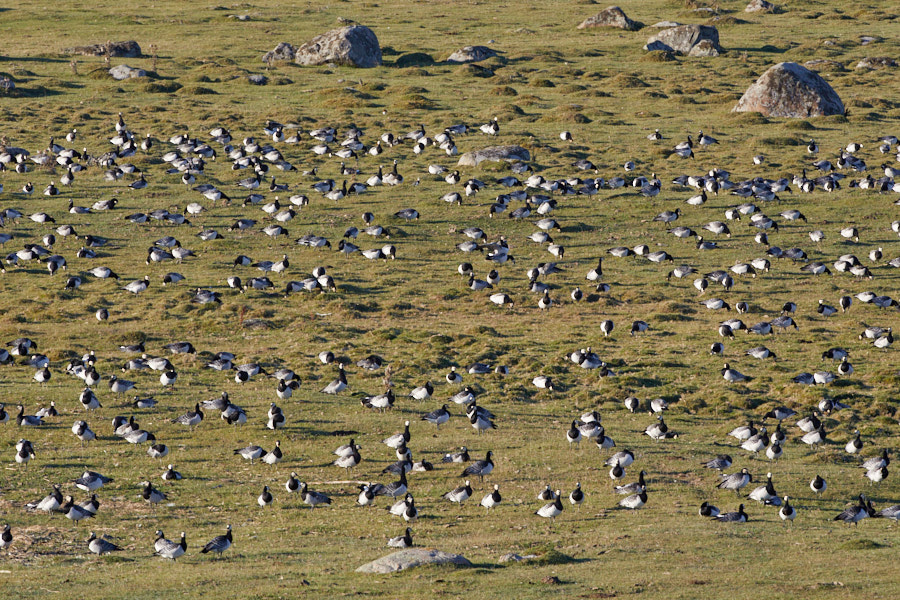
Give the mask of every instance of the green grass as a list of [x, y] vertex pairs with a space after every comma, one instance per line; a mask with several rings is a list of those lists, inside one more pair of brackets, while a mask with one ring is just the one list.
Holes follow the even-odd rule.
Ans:
[[[17, 543], [0, 557], [0, 582], [11, 597], [181, 597], [274, 598], [300, 595], [399, 597], [668, 597], [796, 598], [895, 597], [897, 528], [879, 520], [844, 528], [830, 520], [861, 491], [881, 507], [900, 502], [896, 474], [870, 488], [842, 448], [857, 428], [866, 442], [865, 456], [897, 446], [896, 350], [878, 351], [856, 338], [866, 325], [894, 326], [897, 313], [855, 303], [848, 315], [820, 318], [815, 305], [868, 289], [895, 295], [899, 279], [891, 267], [874, 266], [875, 281], [799, 274], [799, 265], [773, 260], [772, 271], [705, 295], [750, 303], [749, 324], [776, 316], [785, 300], [797, 301], [799, 329], [763, 340], [742, 334], [726, 344], [726, 360], [755, 380], [727, 387], [719, 375], [723, 360], [706, 353], [725, 314], [700, 307], [690, 280], [664, 280], [670, 266], [609, 257], [603, 262], [610, 293], [594, 294], [583, 276], [611, 246], [647, 244], [704, 273], [764, 254], [743, 220], [715, 251], [701, 253], [650, 219], [664, 210], [682, 207], [680, 223], [696, 229], [742, 201], [722, 193], [699, 208], [683, 204], [692, 193], [668, 184], [677, 175], [726, 168], [736, 182], [756, 175], [785, 176], [810, 166], [804, 145], [814, 137], [829, 160], [850, 141], [859, 141], [873, 177], [893, 155], [880, 155], [875, 139], [894, 130], [900, 113], [898, 69], [854, 70], [864, 56], [897, 56], [894, 16], [873, 1], [846, 8], [832, 1], [792, 6], [777, 15], [743, 13], [744, 1], [719, 4], [721, 42], [728, 52], [714, 59], [673, 58], [639, 50], [651, 33], [574, 29], [605, 5], [585, 2], [352, 2], [296, 6], [273, 0], [230, 5], [98, 2], [90, 11], [64, 4], [32, 3], [7, 9], [0, 71], [15, 79], [16, 90], [0, 97], [1, 134], [9, 144], [37, 151], [77, 127], [76, 147], [103, 154], [120, 110], [137, 137], [154, 136], [153, 151], [127, 159], [146, 172], [150, 187], [136, 192], [90, 168], [56, 199], [39, 195], [63, 170], [1, 174], [3, 207], [46, 212], [79, 231], [110, 239], [95, 262], [74, 257], [81, 242], [60, 240], [54, 250], [68, 259], [68, 276], [104, 263], [129, 281], [150, 275], [151, 289], [136, 298], [88, 275], [78, 291], [63, 291], [64, 278], [35, 263], [0, 274], [0, 341], [28, 335], [52, 361], [53, 379], [41, 388], [26, 365], [0, 366], [0, 401], [34, 410], [54, 400], [64, 414], [39, 431], [0, 424], [0, 523], [11, 522]], [[333, 202], [316, 195], [287, 226], [291, 236], [273, 242], [258, 230], [267, 222], [258, 207], [244, 207], [227, 157], [209, 163], [204, 177], [236, 199], [230, 206], [210, 207], [189, 226], [132, 225], [123, 216], [198, 201], [160, 161], [170, 135], [181, 132], [204, 139], [217, 124], [262, 141], [267, 117], [302, 128], [361, 126], [368, 145], [386, 130], [400, 135], [423, 124], [431, 136], [453, 123], [481, 124], [497, 116], [502, 130], [495, 140], [476, 133], [456, 138], [461, 153], [495, 143], [522, 144], [547, 179], [573, 175], [572, 162], [588, 157], [608, 179], [628, 160], [663, 179], [663, 193], [649, 201], [628, 187], [589, 196], [560, 196], [554, 240], [566, 247], [564, 273], [547, 278], [556, 304], [544, 315], [526, 288], [525, 269], [554, 258], [527, 238], [533, 225], [487, 214], [505, 170], [490, 162], [461, 172], [490, 186], [457, 208], [439, 200], [452, 187], [426, 172], [431, 162], [454, 168], [455, 161], [434, 148], [417, 157], [409, 143], [361, 160], [362, 179], [397, 158], [405, 184]], [[443, 454], [465, 443], [476, 456], [494, 449], [497, 468], [461, 509], [440, 496], [462, 482], [460, 465], [409, 476], [421, 518], [412, 528], [416, 544], [464, 554], [476, 568], [424, 568], [389, 576], [356, 575], [354, 568], [387, 552], [385, 542], [405, 527], [383, 509], [356, 507], [356, 480], [391, 481], [379, 471], [394, 458], [380, 440], [412, 421], [413, 455], [437, 463]], [[884, 247], [885, 261], [897, 256], [895, 195], [854, 191], [849, 176], [838, 193], [788, 194], [762, 209], [773, 217], [786, 208], [802, 209], [809, 223], [787, 223], [769, 239], [781, 248], [802, 247], [817, 261]], [[151, 355], [163, 355], [162, 344], [183, 339], [192, 341], [200, 355], [173, 357], [180, 376], [175, 391], [163, 391], [152, 372], [123, 374], [161, 402], [155, 411], [135, 411], [100, 385], [101, 409], [86, 418], [100, 438], [83, 451], [69, 429], [78, 411], [79, 385], [62, 371], [68, 360], [93, 348], [103, 375], [115, 374], [126, 359], [117, 345], [144, 340]], [[738, 97], [771, 63], [820, 59], [836, 61], [820, 68], [848, 107], [847, 116], [797, 121], [730, 112]], [[784, 459], [775, 465], [748, 457], [725, 436], [733, 427], [780, 404], [805, 410], [827, 395], [853, 407], [825, 418], [830, 443], [815, 453], [800, 443], [792, 426]], [[282, 40], [297, 44], [339, 24], [339, 16], [373, 27], [384, 50], [385, 66], [367, 70], [277, 64], [268, 72], [260, 57]], [[769, 470], [800, 513], [793, 528], [783, 528], [774, 509], [747, 504], [752, 522], [736, 526], [706, 522], [695, 514], [703, 499], [733, 511], [741, 499], [721, 491], [699, 461], [725, 451], [762, 481]], [[619, 448], [633, 448], [649, 477], [650, 503], [635, 515], [618, 510], [606, 469], [594, 448], [570, 449], [563, 438], [571, 419], [596, 407]], [[442, 378], [453, 364], [462, 369], [477, 361], [510, 366], [510, 376], [465, 376], [497, 418], [498, 430], [479, 437], [458, 415], [438, 432], [417, 419], [454, 393]], [[516, 263], [497, 267], [516, 308], [497, 308], [456, 274], [458, 262], [471, 261], [482, 279], [492, 264], [453, 250], [470, 225], [508, 238]], [[292, 268], [275, 286], [327, 265], [339, 291], [325, 294], [235, 293], [224, 282], [233, 273], [246, 280], [257, 272], [230, 266], [236, 254], [274, 261], [287, 252]], [[263, 377], [242, 386], [203, 365], [218, 350], [233, 351], [239, 361], [295, 369], [304, 384], [283, 406], [289, 426], [278, 434], [263, 429], [275, 386]], [[45, 495], [54, 482], [83, 500], [71, 483], [86, 465], [116, 479], [99, 494], [101, 513], [86, 525], [25, 512], [21, 506]], [[334, 398], [317, 392], [336, 375], [314, 357], [325, 348], [354, 362], [374, 352], [387, 360], [399, 402], [389, 414], [369, 413], [358, 399], [383, 391], [384, 374], [348, 367], [350, 391]], [[362, 248], [396, 244], [398, 259], [384, 264], [293, 244], [306, 232], [337, 240], [367, 210], [390, 231], [390, 240], [361, 240]], [[152, 80], [114, 82], [101, 58], [63, 55], [63, 47], [137, 39], [145, 57], [113, 60], [153, 72]], [[193, 434], [169, 420], [225, 389], [248, 412], [250, 423], [233, 430], [212, 414]], [[294, 192], [309, 193], [309, 168], [340, 182], [339, 160], [312, 155], [306, 142], [280, 148], [299, 172], [274, 174]], [[132, 414], [172, 450], [160, 464], [109, 434], [112, 416]], [[705, 23], [704, 3], [652, 1], [622, 4], [631, 19]], [[789, 383], [799, 372], [836, 368], [819, 359], [833, 345], [848, 348], [856, 374], [823, 390]], [[628, 394], [671, 401], [667, 422], [679, 438], [655, 444], [641, 433], [654, 417], [626, 412], [621, 402]], [[550, 525], [535, 517], [536, 494], [548, 483], [567, 492], [580, 481], [588, 500]], [[199, 255], [179, 265], [144, 265], [147, 246], [169, 234]], [[332, 507], [310, 511], [283, 490], [291, 470], [334, 499]], [[189, 554], [174, 565], [152, 556], [153, 532], [160, 527], [171, 540], [187, 531]], [[268, 448], [280, 439], [287, 458], [276, 466], [246, 464], [231, 452], [252, 442]], [[488, 42], [503, 54], [474, 67], [439, 62], [459, 47]], [[590, 345], [619, 373], [610, 379], [576, 368], [564, 355]], [[352, 430], [366, 460], [349, 476], [329, 464]], [[669, 150], [700, 128], [721, 143], [684, 162]], [[26, 219], [6, 225], [9, 253], [51, 231]], [[230, 523], [236, 544], [221, 562], [197, 552]], [[90, 530], [109, 536], [127, 552], [98, 559], [84, 545]], [[136, 484], [147, 477], [170, 495], [171, 506], [146, 507]], [[82, 205], [118, 197], [116, 210], [81, 216], [65, 213], [66, 200]], [[25, 471], [13, 462], [14, 443], [23, 436], [34, 441], [37, 457]], [[197, 306], [190, 301], [196, 286], [223, 291], [222, 306]], [[488, 516], [476, 503], [497, 482], [505, 502]], [[779, 354], [778, 362], [752, 360], [743, 353], [761, 342]], [[418, 404], [404, 395], [430, 378], [436, 397]], [[261, 224], [243, 235], [225, 231], [232, 221], [249, 216]], [[842, 242], [837, 230], [852, 223], [862, 231], [861, 244]], [[542, 555], [531, 563], [498, 565], [506, 552]], [[537, 373], [554, 377], [556, 392], [537, 391], [530, 382]], [[255, 503], [263, 485], [270, 485], [277, 502], [263, 512]], [[807, 485], [816, 473], [828, 480], [827, 494], [814, 498]], [[407, 224], [390, 216], [406, 206], [418, 209], [423, 218]], [[187, 477], [174, 484], [158, 479], [169, 461]], [[227, 239], [203, 243], [194, 234], [213, 226]], [[652, 324], [647, 335], [627, 335], [635, 318]], [[187, 280], [164, 289], [161, 277], [178, 270]], [[578, 284], [591, 297], [577, 305], [567, 295]], [[249, 86], [246, 76], [267, 74], [269, 86]], [[609, 339], [598, 328], [606, 317], [617, 325]], [[108, 307], [111, 321], [98, 324], [92, 313]], [[658, 127], [667, 139], [655, 145], [645, 138]], [[29, 180], [39, 192], [28, 198], [17, 192]], [[818, 228], [827, 238], [817, 246], [806, 235]], [[880, 40], [861, 46], [862, 33]]]

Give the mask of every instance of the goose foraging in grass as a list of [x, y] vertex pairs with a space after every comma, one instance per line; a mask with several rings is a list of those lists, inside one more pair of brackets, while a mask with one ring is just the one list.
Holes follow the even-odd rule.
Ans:
[[164, 558], [168, 558], [174, 561], [185, 553], [187, 548], [185, 533], [181, 532], [180, 542], [176, 543], [165, 538], [162, 530], [157, 530], [154, 545], [155, 553]]
[[717, 484], [717, 488], [734, 490], [736, 493], [752, 481], [752, 476], [746, 468], [743, 468], [740, 473], [726, 474], [720, 474], [721, 481]]
[[101, 538], [97, 537], [94, 532], [90, 532], [90, 536], [86, 542], [90, 551], [100, 556], [113, 552], [123, 550], [122, 548], [113, 543]]
[[323, 504], [330, 505], [333, 501], [328, 496], [320, 492], [312, 491], [309, 490], [307, 484], [303, 481], [300, 488], [300, 496], [302, 501], [314, 510], [316, 506]]
[[470, 465], [462, 472], [461, 477], [472, 476], [478, 476], [482, 482], [484, 477], [492, 472], [494, 468], [494, 464], [492, 459], [493, 453], [492, 451], [488, 451], [485, 459], [476, 461]]

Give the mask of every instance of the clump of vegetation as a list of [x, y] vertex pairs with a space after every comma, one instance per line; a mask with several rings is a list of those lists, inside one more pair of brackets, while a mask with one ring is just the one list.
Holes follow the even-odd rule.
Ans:
[[677, 59], [672, 52], [661, 50], [646, 51], [641, 58], [641, 62], [656, 63], [677, 62]]
[[517, 96], [518, 92], [513, 88], [509, 86], [499, 86], [492, 88], [491, 95], [504, 96]]
[[176, 93], [182, 95], [188, 95], [192, 96], [203, 95], [215, 95], [219, 93], [210, 88], [197, 85], [188, 85], [182, 87], [178, 89]]
[[649, 87], [647, 83], [641, 79], [637, 75], [626, 73], [619, 73], [606, 80], [606, 85], [611, 88], [616, 89], [631, 89]]

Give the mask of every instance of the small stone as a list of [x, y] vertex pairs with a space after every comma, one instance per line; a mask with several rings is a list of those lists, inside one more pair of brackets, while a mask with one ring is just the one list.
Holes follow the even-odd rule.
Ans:
[[897, 62], [893, 59], [889, 57], [865, 57], [856, 64], [856, 69], [871, 69], [895, 67], [897, 66]]
[[252, 74], [248, 76], [248, 81], [253, 85], [260, 85], [260, 86], [268, 84], [268, 79], [265, 75], [259, 74]]
[[542, 583], [550, 585], [557, 585], [561, 584], [561, 582], [558, 577], [554, 576], [547, 576], [542, 579]]
[[263, 55], [262, 60], [265, 64], [274, 61], [291, 61], [295, 59], [296, 48], [292, 44], [285, 42], [281, 42], [272, 50]]
[[485, 46], [467, 46], [454, 52], [447, 58], [447, 62], [461, 63], [476, 62], [484, 60], [498, 55], [496, 51]]
[[745, 12], [749, 13], [760, 12], [775, 12], [775, 5], [770, 2], [766, 0], [752, 0], [745, 9]]
[[131, 78], [136, 78], [147, 77], [147, 73], [144, 69], [134, 68], [124, 64], [121, 64], [109, 69], [109, 73], [115, 80], [123, 80]]

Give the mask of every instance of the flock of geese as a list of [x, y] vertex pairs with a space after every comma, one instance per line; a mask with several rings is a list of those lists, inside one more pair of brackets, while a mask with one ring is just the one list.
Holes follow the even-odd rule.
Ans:
[[[767, 215], [762, 211], [790, 194], [827, 194], [847, 186], [872, 194], [873, 203], [900, 189], [897, 168], [882, 164], [884, 175], [874, 179], [862, 157], [863, 145], [854, 142], [824, 160], [815, 141], [808, 143], [809, 169], [792, 178], [755, 177], [736, 182], [722, 167], [674, 179], [668, 192], [691, 208], [667, 210], [651, 218], [676, 240], [697, 239], [694, 248], [652, 251], [649, 244], [613, 247], [593, 258], [579, 285], [553, 283], [567, 274], [564, 218], [566, 203], [616, 190], [649, 199], [659, 196], [665, 185], [656, 175], [634, 175], [635, 162], [627, 161], [620, 176], [594, 177], [601, 169], [585, 158], [574, 163], [572, 174], [551, 180], [524, 163], [511, 164], [512, 173], [489, 183], [434, 164], [413, 178], [399, 156], [365, 174], [364, 160], [382, 161], [400, 145], [416, 154], [457, 155], [456, 141], [470, 132], [467, 125], [452, 125], [431, 136], [423, 126], [402, 135], [386, 133], [372, 142], [361, 129], [325, 127], [307, 132], [269, 120], [259, 135], [238, 141], [225, 127], [215, 127], [202, 139], [179, 133], [163, 141], [131, 132], [121, 113], [108, 139], [112, 148], [97, 156], [55, 143], [36, 153], [7, 145], [0, 149], [0, 169], [39, 179], [54, 169], [65, 171], [42, 188], [27, 180], [18, 191], [6, 190], [0, 224], [31, 220], [44, 234], [6, 255], [4, 271], [9, 280], [38, 263], [49, 272], [51, 283], [74, 293], [96, 286], [93, 280], [123, 279], [103, 262], [123, 241], [77, 231], [65, 220], [117, 209], [120, 199], [103, 200], [53, 213], [19, 211], [6, 200], [26, 202], [29, 195], [63, 196], [83, 180], [127, 181], [136, 198], [164, 180], [180, 181], [195, 199], [176, 211], [149, 208], [122, 217], [130, 227], [150, 223], [182, 228], [220, 207], [240, 205], [247, 213], [223, 230], [205, 227], [195, 237], [202, 243], [258, 232], [278, 243], [301, 211], [314, 212], [317, 206], [428, 178], [442, 179], [450, 190], [439, 198], [449, 205], [471, 204], [497, 191], [483, 215], [499, 228], [517, 221], [533, 223], [531, 235], [491, 235], [475, 225], [456, 228], [461, 240], [447, 251], [463, 257], [456, 269], [468, 290], [485, 301], [485, 310], [512, 310], [523, 303], [553, 317], [554, 306], [615, 292], [609, 271], [624, 279], [634, 259], [673, 266], [664, 279], [672, 286], [689, 277], [705, 310], [738, 313], [715, 326], [719, 337], [708, 353], [729, 358], [720, 373], [728, 386], [754, 381], [731, 361], [774, 362], [777, 353], [762, 344], [737, 355], [729, 349], [740, 334], [778, 343], [776, 332], [798, 331], [804, 319], [841, 319], [857, 304], [869, 304], [879, 319], [893, 318], [898, 301], [878, 290], [820, 300], [814, 308], [786, 302], [777, 317], [746, 323], [740, 317], [757, 311], [749, 300], [726, 301], [737, 288], [746, 294], [770, 272], [790, 273], [793, 279], [840, 274], [849, 281], [874, 281], [900, 264], [900, 256], [887, 260], [882, 247], [866, 248], [865, 239], [900, 232], [900, 220], [860, 229], [837, 214], [808, 236], [817, 249], [825, 238], [839, 237], [852, 252], [818, 261], [808, 258], [817, 251], [776, 245], [781, 235], [808, 219], [796, 208]], [[55, 401], [30, 415], [21, 403], [13, 414], [0, 404], [0, 432], [20, 438], [6, 458], [24, 470], [42, 463], [43, 429], [74, 417], [72, 435], [88, 450], [128, 443], [160, 460], [178, 452], [164, 442], [171, 429], [143, 430], [135, 415], [116, 415], [108, 437], [94, 433], [102, 404], [133, 396], [132, 408], [139, 416], [160, 409], [157, 399], [140, 393], [153, 385], [142, 372], [152, 373], [161, 390], [174, 390], [191, 368], [179, 363], [179, 355], [199, 355], [192, 342], [177, 341], [159, 347], [156, 356], [141, 344], [94, 350], [61, 366], [39, 352], [39, 341], [22, 336], [0, 350], [0, 363], [30, 366], [36, 384], [43, 387], [60, 376], [71, 377], [72, 400], [57, 408]], [[382, 441], [397, 458], [381, 472], [390, 480], [360, 482], [355, 504], [369, 507], [385, 496], [389, 512], [409, 525], [419, 517], [411, 474], [452, 468], [463, 483], [448, 490], [440, 499], [461, 506], [474, 497], [487, 512], [504, 504], [500, 483], [485, 480], [503, 469], [492, 450], [482, 450], [474, 461], [466, 445], [444, 455], [437, 465], [413, 453], [415, 439], [408, 419], [402, 431]], [[400, 401], [421, 411], [421, 427], [446, 425], [461, 412], [480, 445], [493, 446], [490, 435], [502, 418], [483, 405], [477, 378], [510, 375], [509, 367], [478, 363], [445, 373], [446, 388], [436, 387], [429, 378], [402, 397], [392, 388], [360, 398], [363, 408], [387, 414]], [[790, 427], [798, 428], [799, 441], [815, 449], [829, 442], [826, 419], [853, 408], [826, 396], [816, 407], [802, 407], [802, 415], [782, 405], [730, 431], [747, 457], [764, 456], [775, 465], [801, 450], [791, 447]], [[602, 454], [621, 510], [634, 511], [653, 503], [646, 464], [630, 483], [626, 472], [642, 459], [640, 449], [619, 449], [602, 415], [595, 410], [575, 417], [562, 415], [572, 425], [557, 434], [560, 446], [593, 442]], [[277, 432], [300, 420], [296, 405], [271, 402], [264, 418], [224, 393], [187, 409], [170, 424], [191, 434], [199, 428], [248, 426]], [[295, 239], [298, 246], [374, 261], [400, 261], [416, 252], [413, 245], [389, 240], [391, 226], [366, 211], [359, 226], [349, 226], [339, 240], [329, 240], [323, 231], [306, 232]], [[256, 260], [241, 254], [232, 260], [233, 274], [224, 282], [198, 281], [191, 302], [220, 305], [234, 294], [276, 289], [273, 277], [297, 273], [287, 253], [278, 260]], [[47, 496], [25, 505], [22, 510], [58, 513], [75, 522], [94, 518], [101, 509], [102, 488], [114, 480], [88, 468], [70, 483], [58, 481]], [[304, 386], [296, 372], [274, 364], [241, 363], [231, 351], [203, 352], [204, 366], [239, 384], [271, 380], [272, 398], [284, 403]], [[688, 263], [699, 254], [717, 252], [722, 242], [749, 226], [759, 257], [703, 273]], [[569, 507], [581, 507], [601, 482], [565, 488], [548, 484], [537, 496], [534, 515], [554, 521]], [[629, 394], [622, 408], [653, 415], [644, 432], [656, 444], [678, 445], [680, 435], [664, 421], [670, 403], [661, 398], [643, 400]], [[143, 267], [161, 263], [175, 265], [206, 259], [184, 236], [166, 235], [148, 247]], [[821, 357], [838, 365], [832, 370], [814, 368], [787, 379], [790, 384], [821, 386], [855, 375], [848, 348], [831, 347]], [[715, 487], [739, 494], [754, 480], [750, 464], [732, 472], [732, 457], [725, 453], [700, 464], [719, 473]], [[802, 509], [776, 490], [771, 471], [764, 484], [752, 490], [746, 499], [777, 508], [781, 521], [802, 520]], [[284, 282], [283, 293], [334, 293], [342, 288], [331, 267], [317, 266], [307, 277]], [[299, 452], [280, 440], [266, 447], [254, 444], [233, 450], [234, 457], [273, 466]], [[340, 162], [338, 179], [320, 179], [317, 167], [299, 177], [289, 158], [298, 155], [309, 139], [311, 154]], [[869, 516], [900, 520], [900, 505], [875, 510], [872, 500], [862, 494], [834, 519], [855, 524]], [[345, 368], [352, 363], [325, 349], [315, 359], [335, 374], [320, 394], [343, 394], [353, 387]], [[282, 487], [312, 509], [339, 504], [325, 491], [314, 490], [294, 470]], [[618, 374], [591, 346], [570, 351], [566, 365], [611, 378]], [[878, 455], [858, 461], [870, 486], [889, 478], [890, 450], [872, 448]], [[334, 450], [334, 468], [350, 472], [369, 459], [354, 438]], [[158, 530], [148, 544], [160, 557], [175, 560], [188, 552], [186, 531], [174, 542]], [[720, 142], [702, 131], [673, 146], [672, 154], [691, 160]], [[637, 340], [662, 326], [641, 319], [621, 326], [606, 318], [597, 327], [605, 338], [622, 329]], [[547, 260], [525, 267], [525, 277], [513, 274], [519, 242], [547, 250]], [[892, 325], [867, 326], [858, 338], [885, 352], [893, 344]], [[253, 173], [228, 186], [213, 183], [206, 170], [226, 157], [233, 171]], [[169, 494], [148, 479], [125, 483], [150, 505], [168, 502]], [[705, 500], [698, 515], [722, 522], [746, 522], [745, 504], [728, 513]], [[438, 210], [424, 203], [390, 212], [392, 222], [414, 224]], [[547, 375], [523, 373], [538, 393], [551, 397], [569, 389]], [[724, 214], [702, 224], [699, 214], [712, 197], [737, 196]], [[233, 546], [232, 526], [225, 523], [225, 533], [212, 539], [199, 552], [221, 554]], [[120, 284], [120, 298], [141, 294], [157, 284], [147, 275]], [[84, 546], [98, 556], [124, 548], [92, 531]], [[5, 515], [0, 548], [8, 551], [16, 543], [16, 512]], [[390, 368], [389, 361], [373, 353], [355, 362], [361, 373]], [[144, 171], [127, 161], [138, 154], [158, 156], [165, 166]], [[857, 430], [844, 449], [855, 457], [870, 449]], [[282, 492], [265, 485], [255, 501], [265, 511]], [[392, 548], [413, 546], [411, 525], [386, 543]], [[167, 487], [186, 478], [170, 463], [160, 477]], [[491, 138], [502, 132], [498, 119], [471, 129]], [[888, 135], [876, 143], [885, 156], [897, 152], [897, 138]], [[189, 277], [173, 270], [160, 278], [161, 286], [175, 286]], [[84, 503], [61, 491], [65, 484], [91, 495]], [[808, 484], [814, 495], [825, 493], [827, 482], [818, 475]], [[114, 309], [99, 308], [94, 315], [98, 321], [112, 320]], [[69, 238], [77, 240], [69, 257], [56, 253]], [[433, 410], [419, 409], [439, 396], [446, 401]], [[666, 143], [658, 130], [647, 137], [650, 144]], [[24, 235], [0, 233], [2, 245]], [[80, 133], [73, 129], [64, 139], [73, 146]], [[82, 267], [78, 274], [68, 271], [69, 261]], [[569, 144], [574, 136], [564, 131], [559, 138]], [[61, 271], [68, 273], [62, 283], [52, 276]], [[208, 423], [217, 411], [222, 424]]]

